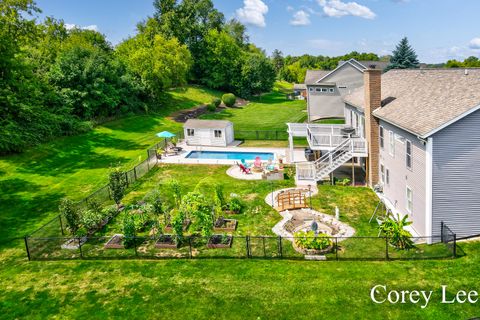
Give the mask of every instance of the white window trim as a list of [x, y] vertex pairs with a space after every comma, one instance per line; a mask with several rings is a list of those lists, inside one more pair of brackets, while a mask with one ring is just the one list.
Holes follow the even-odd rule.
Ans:
[[[380, 149], [384, 150], [385, 146], [385, 130], [383, 126], [379, 126], [380, 130], [379, 128], [379, 135]], [[382, 143], [383, 140], [383, 145]], [[383, 132], [383, 136], [382, 134]]]
[[389, 154], [393, 157], [395, 157], [395, 135], [393, 131], [389, 131]]
[[[222, 138], [223, 133], [222, 130], [215, 129], [214, 132], [214, 137], [216, 138]], [[219, 132], [219, 136], [217, 137], [217, 132]]]
[[331, 93], [334, 93], [335, 91], [335, 89], [333, 88], [329, 88], [329, 92]]
[[195, 129], [187, 129], [187, 136], [191, 137], [195, 136]]
[[[410, 188], [407, 184], [406, 189], [406, 195], [405, 193], [406, 199], [406, 211], [410, 214], [412, 214], [413, 210], [413, 192], [412, 188]], [[408, 194], [410, 189], [411, 199], [411, 209], [409, 209], [409, 199]]]
[[[413, 170], [413, 145], [409, 139], [405, 140], [405, 164], [407, 169], [411, 171]], [[407, 157], [409, 156], [407, 152], [408, 144], [410, 144], [410, 166], [407, 165]]]

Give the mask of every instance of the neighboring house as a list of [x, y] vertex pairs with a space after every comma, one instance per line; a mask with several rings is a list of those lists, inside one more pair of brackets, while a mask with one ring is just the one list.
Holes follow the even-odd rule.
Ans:
[[307, 89], [307, 101], [308, 121], [312, 122], [319, 119], [330, 118], [342, 118], [344, 115], [344, 108], [343, 97], [351, 92], [355, 89], [363, 85], [363, 72], [368, 68], [374, 68], [382, 70], [387, 66], [387, 62], [373, 61], [358, 61], [354, 59], [346, 61], [341, 61], [336, 69], [331, 71], [319, 70], [307, 70], [305, 81]]
[[[408, 214], [413, 223], [414, 230], [421, 236], [440, 237], [442, 221], [460, 237], [480, 234], [480, 188], [478, 184], [480, 177], [480, 128], [480, 70], [446, 69], [417, 69], [413, 70], [392, 70], [382, 75], [380, 70], [364, 70], [364, 86], [344, 97], [346, 126], [328, 126], [303, 124], [304, 129], [300, 128], [300, 124], [289, 124], [290, 136], [301, 136], [305, 130], [311, 148], [325, 150], [323, 161], [298, 164], [297, 179], [318, 180], [355, 157], [363, 157], [369, 186], [382, 185], [383, 191], [382, 198], [394, 213]], [[338, 133], [349, 127], [356, 127], [356, 133], [351, 139]], [[314, 144], [319, 141], [327, 141], [325, 133], [331, 130], [329, 148]], [[366, 142], [367, 147], [363, 156], [359, 151], [358, 144]]]
[[305, 100], [307, 97], [306, 89], [306, 85], [304, 84], [294, 84], [293, 88], [294, 92], [294, 97], [297, 99], [301, 100]]
[[220, 146], [224, 147], [234, 142], [234, 134], [233, 123], [229, 121], [219, 120], [205, 120], [189, 119], [184, 125], [184, 131], [185, 141], [187, 145], [200, 146]]

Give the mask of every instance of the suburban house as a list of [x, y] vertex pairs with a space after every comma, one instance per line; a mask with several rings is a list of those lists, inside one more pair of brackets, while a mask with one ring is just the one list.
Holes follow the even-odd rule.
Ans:
[[194, 146], [214, 146], [225, 147], [234, 142], [234, 131], [232, 122], [223, 120], [208, 120], [188, 119], [184, 125], [184, 135], [186, 144]]
[[459, 237], [480, 234], [480, 190], [478, 183], [480, 174], [480, 69], [432, 69], [392, 70], [382, 75], [379, 69], [368, 69], [363, 71], [364, 85], [344, 97], [346, 125], [289, 124], [289, 137], [306, 136], [312, 149], [322, 150], [323, 156], [315, 161], [297, 164], [297, 180], [320, 180], [356, 156], [365, 169], [368, 184], [379, 191], [379, 195], [392, 212], [409, 215], [414, 231], [421, 236], [440, 236], [442, 222], [448, 225]]
[[305, 80], [307, 100], [307, 109], [309, 122], [326, 118], [343, 118], [344, 114], [344, 104], [343, 100], [344, 96], [350, 93], [355, 89], [363, 85], [363, 72], [368, 68], [374, 68], [382, 70], [387, 66], [387, 62], [373, 61], [358, 61], [354, 59], [346, 61], [341, 61], [336, 69], [331, 71], [319, 70], [307, 70]]

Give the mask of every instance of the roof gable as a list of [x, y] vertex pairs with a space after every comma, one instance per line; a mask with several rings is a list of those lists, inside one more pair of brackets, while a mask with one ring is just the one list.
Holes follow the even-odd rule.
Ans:
[[325, 82], [329, 82], [327, 80], [334, 74], [338, 72], [341, 72], [344, 68], [351, 67], [360, 72], [363, 73], [364, 69], [358, 63], [355, 59], [351, 59], [347, 61], [346, 61], [341, 64], [336, 68], [318, 80], [317, 79], [317, 83]]

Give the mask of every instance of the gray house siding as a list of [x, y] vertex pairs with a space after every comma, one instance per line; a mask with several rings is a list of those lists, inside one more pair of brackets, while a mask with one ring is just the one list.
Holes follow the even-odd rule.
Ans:
[[[396, 211], [402, 215], [409, 214], [409, 220], [413, 221], [413, 228], [421, 235], [427, 235], [426, 224], [426, 194], [425, 190], [426, 184], [426, 146], [415, 136], [403, 130], [384, 121], [380, 121], [380, 126], [384, 128], [384, 147], [380, 149], [380, 164], [384, 166], [385, 170], [389, 169], [389, 183], [385, 182], [383, 187], [385, 196], [394, 206]], [[412, 145], [412, 169], [406, 167], [406, 140], [410, 141]], [[407, 186], [413, 191], [413, 209], [410, 213], [407, 208]], [[391, 156], [389, 138], [390, 132], [394, 133], [394, 155]], [[382, 177], [381, 171], [379, 176]]]
[[480, 111], [476, 111], [433, 135], [432, 175], [432, 231], [433, 235], [440, 235], [441, 222], [444, 221], [459, 237], [480, 234], [480, 188], [479, 184], [480, 178]]
[[[348, 63], [342, 66], [333, 73], [321, 81], [324, 83], [333, 84], [334, 89], [334, 93], [327, 92], [325, 93], [315, 91], [317, 87], [322, 87], [322, 85], [321, 83], [317, 84], [308, 84], [307, 89], [308, 101], [307, 99], [309, 118], [310, 121], [322, 118], [331, 118], [338, 117], [340, 118], [344, 116], [344, 106], [343, 97], [354, 89], [363, 85], [363, 73]], [[323, 86], [324, 88], [329, 88], [329, 86]]]
[[356, 129], [356, 133], [358, 136], [365, 137], [365, 125], [364, 112], [360, 111], [356, 108], [348, 104], [345, 104], [344, 114], [345, 120], [345, 124], [352, 127]]

